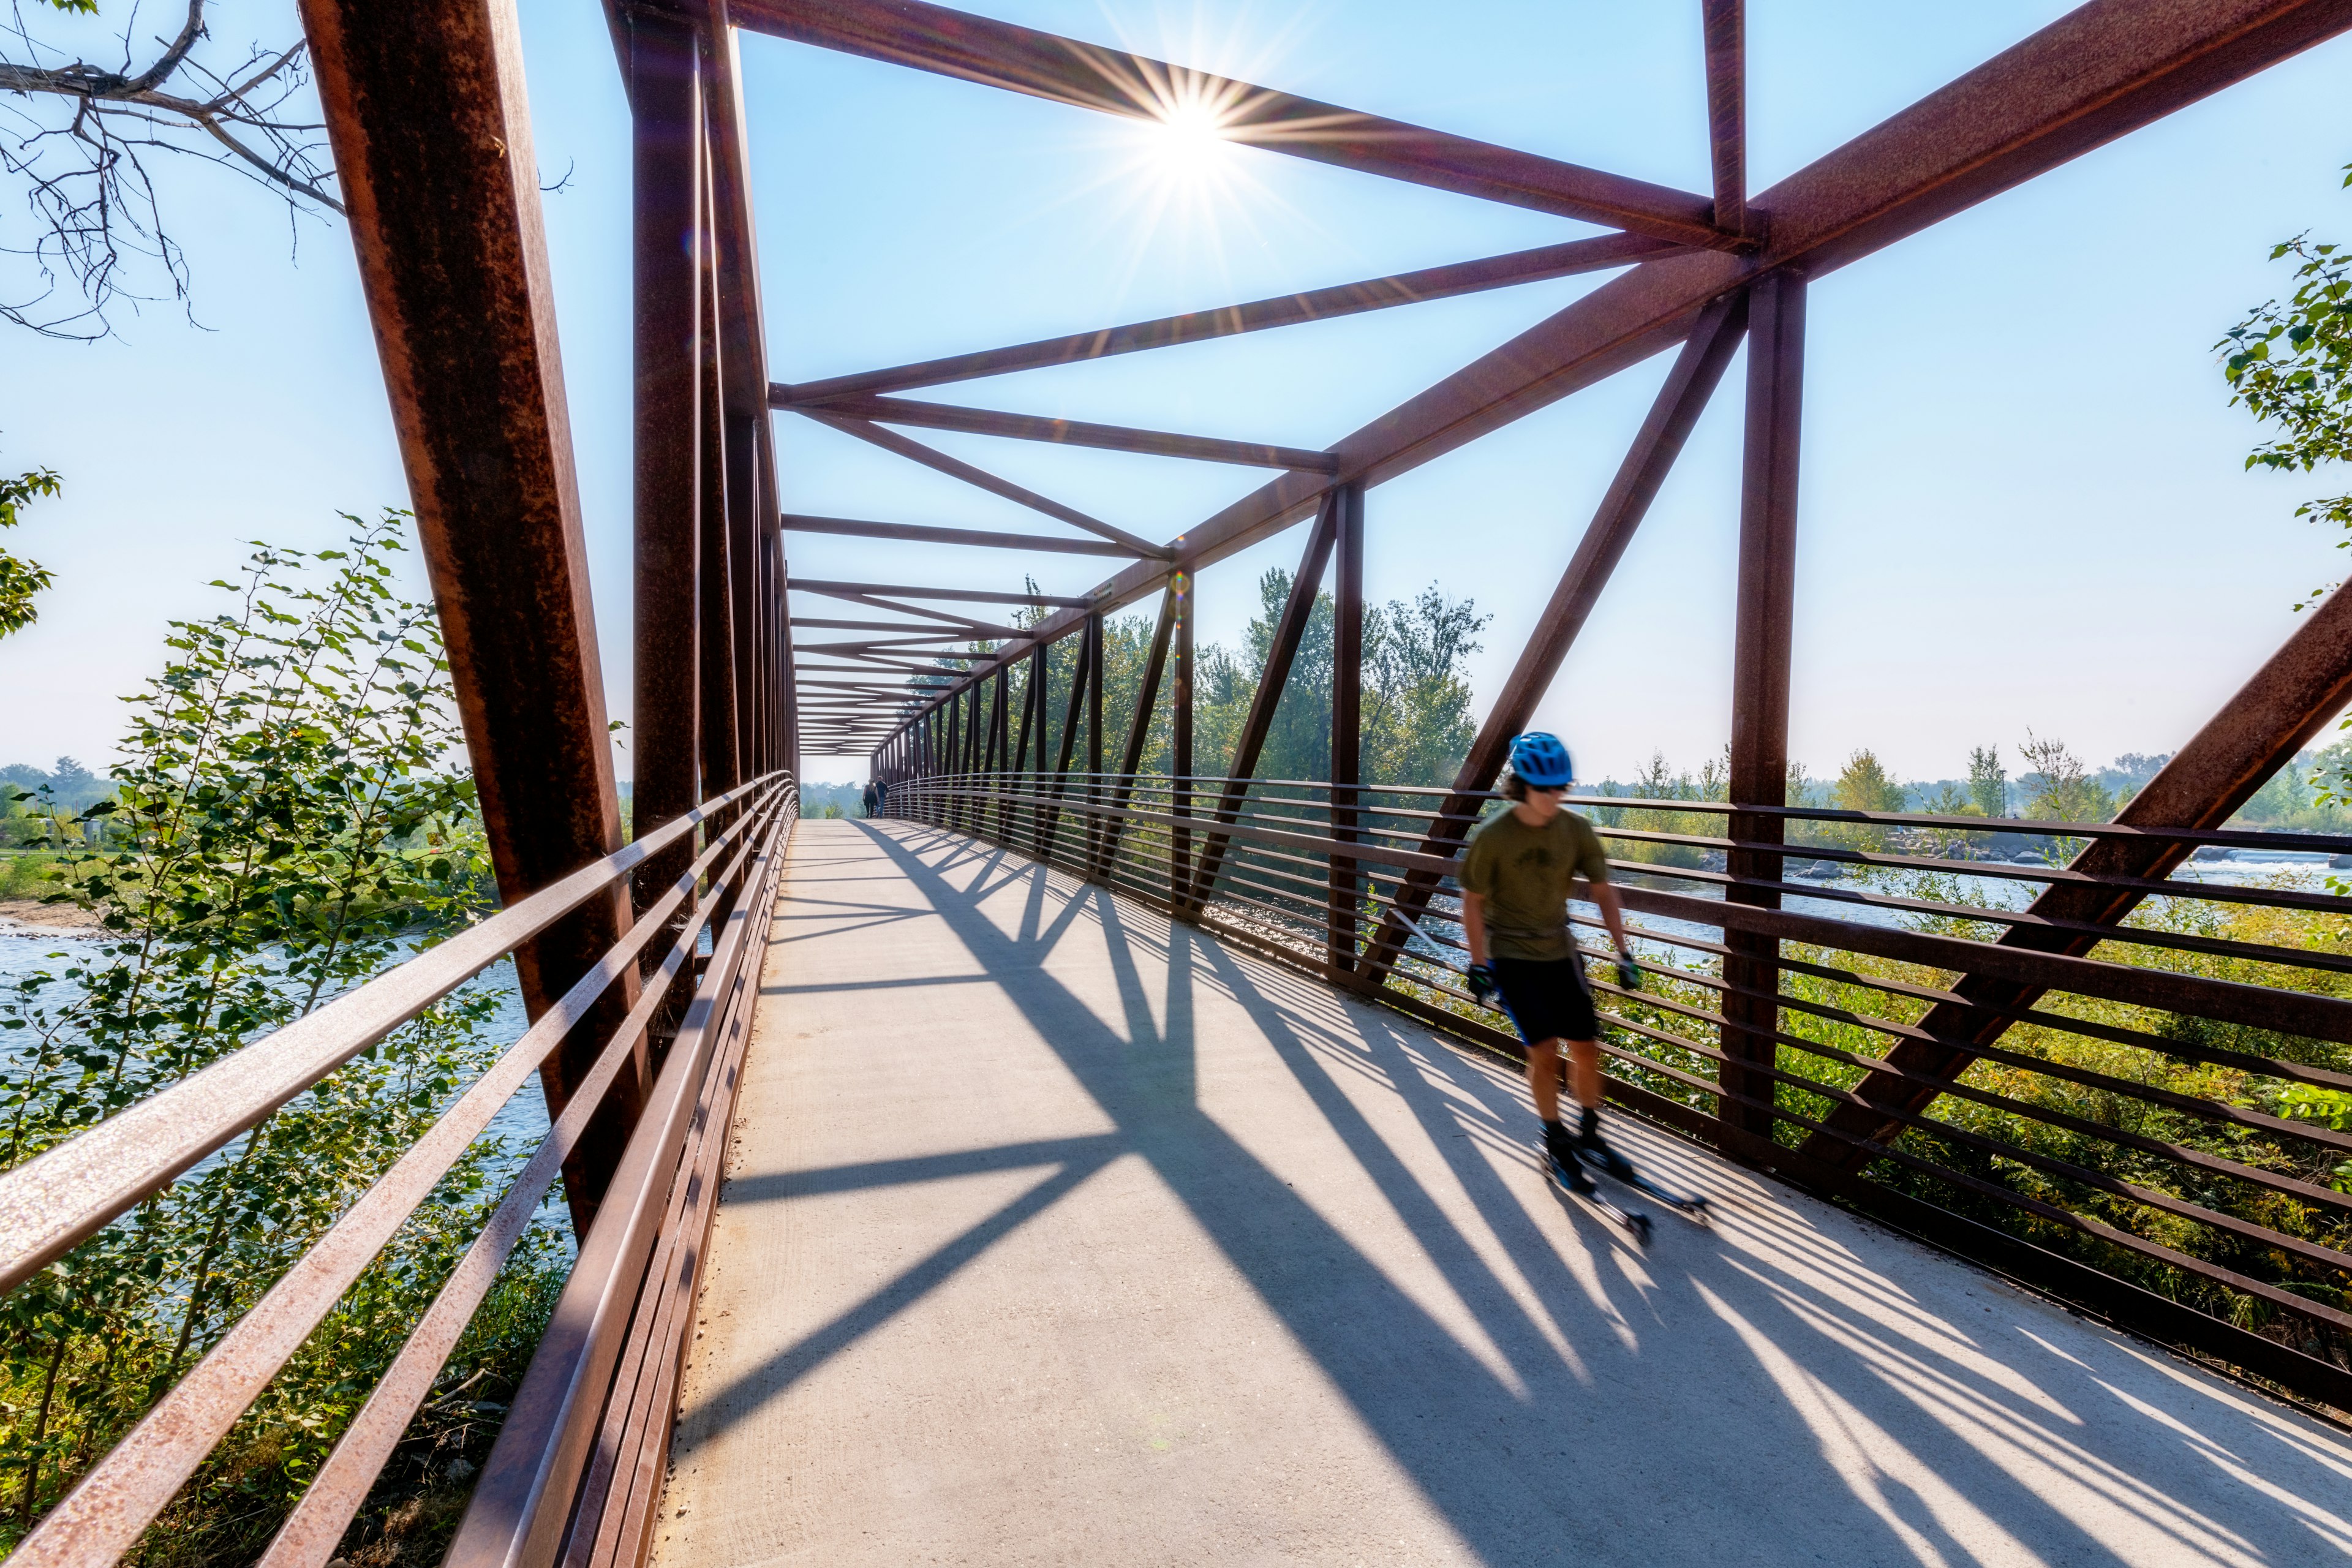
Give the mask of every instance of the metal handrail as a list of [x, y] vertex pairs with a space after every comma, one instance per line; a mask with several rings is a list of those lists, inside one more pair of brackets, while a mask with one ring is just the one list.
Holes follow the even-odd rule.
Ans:
[[[2335, 995], [1789, 910], [1724, 898], [1739, 889], [2053, 929], [2053, 934], [2169, 947], [2313, 971], [2352, 969], [2341, 955], [1832, 889], [1685, 867], [1612, 859], [1625, 906], [1685, 930], [1636, 922], [1633, 935], [1720, 967], [1740, 932], [1795, 945], [1775, 964], [1886, 998], [1895, 1016], [1820, 1002], [1640, 955], [1644, 973], [1694, 985], [1714, 1004], [1619, 989], [1603, 972], [1592, 977], [1611, 1033], [1601, 1049], [1622, 1065], [1610, 1093], [1670, 1123], [2013, 1271], [2063, 1282], [2072, 1300], [2114, 1299], [2176, 1342], [2191, 1343], [2339, 1405], [2352, 1400], [2352, 1374], [2322, 1357], [2149, 1293], [2111, 1271], [2012, 1237], [1908, 1191], [1826, 1166], [1732, 1120], [1743, 1110], [1941, 1182], [1963, 1202], [1992, 1203], [2238, 1294], [2351, 1350], [2352, 1312], [1921, 1153], [1923, 1148], [1863, 1138], [1762, 1087], [1778, 1084], [2073, 1185], [2210, 1227], [2228, 1238], [2352, 1279], [2352, 1252], [2237, 1213], [2217, 1177], [2341, 1215], [2352, 1199], [2301, 1176], [2081, 1116], [1780, 1026], [1772, 1007], [1871, 1032], [1887, 1044], [1945, 1047], [2269, 1137], [2330, 1159], [2352, 1149], [2352, 1134], [1975, 1041], [1978, 1027], [2020, 1023], [2326, 1088], [2352, 1088], [2352, 1074], [2035, 1006], [2044, 991], [2330, 1042], [2352, 1042], [2352, 1000]], [[983, 773], [904, 777], [888, 788], [888, 813], [999, 842], [1499, 1050], [1517, 1044], [1460, 984], [1461, 942], [1418, 930], [1402, 948], [1357, 941], [1409, 894], [1417, 901], [1459, 869], [1459, 855], [1430, 855], [1425, 827], [1331, 837], [1333, 805], [1296, 793], [1348, 790], [1358, 824], [1378, 818], [1383, 786], [1043, 773]], [[2176, 1195], [2113, 1172], [1860, 1095], [1801, 1070], [1780, 1047], [1826, 1065], [1912, 1086], [2184, 1167], [2196, 1177]], [[2054, 867], [2000, 866], [2016, 879], [2131, 894], [2342, 912], [2352, 900], [2285, 889], [2224, 888]], [[1841, 952], [2012, 985], [2007, 998], [1835, 968]], [[2091, 838], [2102, 826], [1926, 817], [1916, 825]], [[1840, 848], [1826, 860], [1965, 873], [1977, 863]], [[1595, 826], [1603, 837], [1719, 850], [1751, 847], [1704, 836]], [[1233, 841], [1212, 889], [1179, 846]], [[2148, 829], [2109, 836], [2183, 841], [2314, 837]], [[1732, 805], [1585, 797], [1579, 805], [1734, 811]], [[1932, 1033], [1908, 1022], [1922, 1006], [1959, 1008], [1957, 1033]], [[1765, 1046], [1763, 1059], [1732, 1057], [1717, 1042], [1737, 1032]], [[1761, 1020], [1727, 1017], [1733, 996], [1765, 1006]], [[1758, 844], [1751, 850], [1801, 858], [1811, 847]], [[1899, 826], [1880, 814], [1808, 814]], [[1692, 926], [1725, 932], [1723, 943], [1688, 934]], [[1219, 798], [1234, 802], [1231, 821], [1213, 813]], [[1190, 796], [1193, 814], [1160, 809]]]
[[[737, 976], [746, 922], [765, 911], [758, 893], [772, 890], [780, 845], [797, 816], [797, 784], [777, 772], [723, 795], [467, 931], [0, 1178], [15, 1282], [28, 1276], [580, 905], [710, 820], [732, 814], [698, 858], [577, 983], [447, 1109], [20, 1542], [12, 1560], [33, 1566], [113, 1561], [129, 1548], [503, 1105], [656, 938], [721, 858], [734, 851], [555, 1122], [269, 1549], [272, 1568], [317, 1568], [325, 1563], [488, 1289], [710, 921], [740, 885], [748, 892], [728, 915], [729, 963], [707, 966], [705, 989]], [[85, 1173], [99, 1190], [44, 1213], [39, 1204]], [[673, 1048], [661, 1084], [694, 1050]], [[636, 1152], [648, 1134], [643, 1117], [627, 1148]], [[698, 991], [686, 1027], [708, 1010]]]

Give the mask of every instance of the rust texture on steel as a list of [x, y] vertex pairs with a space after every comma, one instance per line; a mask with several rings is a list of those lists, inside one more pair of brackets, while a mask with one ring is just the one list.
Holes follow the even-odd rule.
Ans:
[[[258, 1568], [322, 1568], [421, 1405], [425, 1402], [463, 1331], [554, 1180], [561, 1161], [585, 1120], [577, 1101], [556, 1119], [545, 1140], [509, 1188], [493, 1216], [450, 1276], [270, 1545]], [[581, 1101], [592, 1101], [618, 1074], [633, 1038], [645, 1029], [680, 971], [691, 961], [703, 929], [718, 914], [721, 887], [732, 885], [750, 850], [746, 845], [704, 895], [646, 982], [639, 1004], [604, 1050], [581, 1092]], [[698, 879], [731, 846], [723, 838], [704, 853], [665, 899], [647, 910], [630, 938], [658, 933]]]
[[[634, 489], [634, 819], [640, 836], [698, 801], [703, 620], [700, 601], [704, 460], [705, 264], [707, 258], [701, 59], [697, 32], [684, 21], [652, 11], [631, 10], [626, 20], [633, 110]], [[640, 879], [639, 900], [649, 902], [684, 864], [675, 854]]]
[[1744, 0], [1702, 0], [1703, 28], [1710, 134], [1711, 167], [1714, 197], [1713, 218], [1717, 227], [1735, 233], [1748, 232], [1749, 221], [1746, 202]]
[[[1732, 801], [1776, 806], [1786, 805], [1790, 667], [1794, 630], [1798, 482], [1804, 359], [1804, 283], [1786, 270], [1760, 281], [1750, 293], [1745, 438], [1735, 613], [1728, 783]], [[1772, 1099], [1773, 1081], [1758, 1071], [1776, 1059], [1778, 940], [1745, 931], [1726, 930], [1725, 981], [1736, 990], [1724, 1000], [1722, 1115], [1753, 1134], [1769, 1135], [1771, 1118], [1752, 1102]], [[1781, 879], [1781, 858], [1769, 849], [1733, 848], [1727, 868], [1734, 880], [1778, 883]], [[1730, 837], [1743, 843], [1777, 844], [1783, 837], [1783, 818], [1735, 812], [1729, 819]], [[1780, 896], [1770, 889], [1735, 885], [1726, 891], [1732, 902], [1778, 909]]]
[[[623, 1350], [629, 1321], [656, 1246], [678, 1163], [726, 1020], [722, 1015], [765, 895], [740, 900], [715, 937], [706, 968], [595, 1224], [582, 1240], [578, 1258], [510, 1408], [445, 1561], [454, 1568], [547, 1563], [555, 1556]], [[768, 831], [748, 876], [762, 895], [772, 881], [781, 824]]]
[[1286, 447], [1173, 434], [1122, 426], [968, 408], [894, 397], [844, 395], [812, 404], [796, 402], [780, 387], [774, 395], [777, 406], [831, 412], [871, 421], [1160, 456], [1194, 458], [1244, 466], [1328, 472], [1337, 468], [1337, 459], [1324, 452]]
[[[1332, 593], [1334, 614], [1330, 753], [1331, 790], [1328, 805], [1330, 836], [1338, 843], [1355, 842], [1359, 799], [1355, 787], [1360, 780], [1363, 634], [1364, 489], [1353, 483], [1338, 490]], [[1328, 962], [1337, 968], [1351, 967], [1356, 961], [1360, 879], [1357, 866], [1335, 856], [1329, 868]]]
[[730, 8], [735, 23], [747, 28], [1109, 113], [1161, 120], [1181, 106], [1202, 104], [1215, 112], [1220, 135], [1234, 142], [1686, 244], [1738, 249], [1744, 241], [1715, 227], [1711, 202], [1696, 195], [1367, 114], [1141, 57], [912, 0], [738, 0]]
[[1160, 558], [1167, 553], [1163, 547], [906, 437], [866, 419], [832, 413], [824, 408], [801, 406], [794, 410], [819, 423], [1045, 515], [1125, 546], [1140, 557]]
[[1108, 541], [997, 531], [942, 526], [907, 524], [785, 512], [779, 524], [785, 531], [959, 545], [1133, 558], [1134, 551]]
[[851, 395], [909, 389], [1087, 361], [1325, 320], [1628, 265], [1685, 247], [1642, 236], [1610, 235], [1297, 293], [870, 372], [778, 387], [776, 394], [791, 404], [812, 403]]
[[[465, 734], [501, 899], [513, 904], [622, 845], [623, 839], [517, 25], [511, 5], [436, 0], [404, 8], [397, 18], [341, 0], [304, 0], [301, 11]], [[597, 961], [627, 924], [627, 899], [617, 891], [589, 901], [516, 954], [525, 1012], [538, 1017]], [[583, 1138], [566, 1185], [583, 1216], [616, 1158], [640, 1086], [632, 1082], [612, 1099], [613, 1111]], [[542, 1081], [551, 1110], [560, 1109], [588, 1054], [569, 1046], [550, 1061]]]

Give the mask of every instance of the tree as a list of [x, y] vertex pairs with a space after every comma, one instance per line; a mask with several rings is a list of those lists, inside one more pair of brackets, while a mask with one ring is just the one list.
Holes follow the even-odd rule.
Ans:
[[[1448, 784], [1475, 736], [1465, 665], [1490, 617], [1476, 614], [1474, 600], [1448, 600], [1433, 584], [1414, 599], [1368, 607], [1365, 615], [1360, 770], [1365, 784]], [[1335, 608], [1330, 595], [1318, 594], [1254, 775], [1265, 779], [1329, 779]], [[1277, 566], [1259, 580], [1260, 612], [1247, 628], [1245, 647], [1236, 655], [1213, 643], [1200, 653], [1196, 679], [1196, 761], [1204, 772], [1227, 772], [1292, 585], [1291, 571]]]
[[[68, 854], [64, 897], [92, 905], [105, 931], [58, 972], [14, 975], [0, 990], [0, 1031], [11, 1069], [0, 1079], [0, 1168], [20, 1163], [295, 1019], [477, 917], [489, 901], [487, 854], [461, 755], [436, 616], [396, 593], [389, 560], [404, 525], [397, 513], [355, 528], [345, 550], [257, 549], [226, 614], [172, 625], [164, 671], [132, 700], [118, 791], [79, 814], [81, 824], [109, 823], [113, 847]], [[109, 1446], [499, 1054], [496, 994], [478, 984], [445, 998], [0, 1301], [0, 1472], [13, 1488], [0, 1550]], [[504, 1141], [490, 1138], [471, 1149], [162, 1518], [149, 1563], [250, 1561], [497, 1202]], [[482, 1321], [508, 1325], [490, 1387], [512, 1386], [543, 1316], [493, 1306]], [[524, 1247], [521, 1269], [562, 1268], [553, 1237]]]
[[[333, 194], [323, 127], [302, 116], [308, 79], [306, 43], [251, 44], [241, 53], [210, 51], [209, 0], [188, 0], [184, 20], [173, 39], [152, 39], [152, 58], [134, 70], [136, 9], [116, 35], [97, 25], [98, 0], [34, 0], [31, 17], [20, 5], [0, 26], [0, 168], [23, 181], [37, 230], [26, 243], [0, 246], [19, 266], [21, 279], [0, 285], [0, 318], [48, 336], [94, 340], [112, 331], [108, 310], [119, 300], [189, 299], [190, 280], [184, 255], [169, 230], [151, 160], [159, 153], [216, 163], [247, 176], [284, 200], [289, 216], [343, 208]], [[96, 62], [100, 52], [121, 58], [119, 68]]]
[[2009, 785], [1998, 745], [1971, 749], [1969, 794], [1979, 813], [1988, 817], [1998, 818], [2007, 816], [2009, 801]]
[[2104, 822], [2111, 819], [2116, 806], [2113, 796], [2061, 740], [2039, 740], [2030, 732], [2018, 750], [2031, 770], [2020, 780], [2028, 795], [2022, 815], [2029, 820], [2072, 822]]
[[[1866, 748], [1854, 751], [1831, 789], [1831, 805], [1838, 810], [1871, 813], [1891, 813], [1903, 811], [1908, 793], [1885, 769], [1874, 753]], [[1834, 823], [1825, 825], [1824, 837], [1847, 847], [1868, 852], [1884, 851], [1890, 841], [1887, 828], [1871, 823]]]
[[[54, 574], [37, 563], [0, 550], [0, 638], [33, 624], [38, 618], [33, 596], [52, 585]], [[60, 488], [58, 475], [47, 469], [35, 469], [14, 478], [0, 478], [0, 529], [17, 527], [21, 520], [20, 508], [37, 496], [57, 496]]]
[[1903, 810], [1907, 794], [1868, 748], [1854, 751], [1832, 790], [1832, 801], [1837, 809], [1858, 812], [1894, 813]]

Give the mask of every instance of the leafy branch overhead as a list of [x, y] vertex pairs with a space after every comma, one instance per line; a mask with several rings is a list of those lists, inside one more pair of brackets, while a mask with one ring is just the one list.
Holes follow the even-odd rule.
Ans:
[[116, 301], [189, 297], [185, 256], [169, 230], [150, 161], [163, 153], [218, 163], [257, 182], [285, 200], [290, 216], [321, 209], [339, 212], [324, 132], [309, 103], [306, 43], [250, 44], [241, 52], [211, 50], [210, 0], [190, 0], [176, 37], [136, 38], [137, 11], [118, 36], [98, 26], [96, 0], [47, 0], [47, 26], [40, 28], [17, 6], [0, 21], [0, 169], [22, 181], [32, 222], [28, 231], [0, 226], [0, 254], [13, 261], [12, 275], [0, 279], [0, 318], [53, 337], [99, 338], [112, 331], [108, 311]]
[[[2352, 251], [2338, 244], [2312, 242], [2307, 234], [2274, 246], [2271, 259], [2296, 258], [2295, 292], [2284, 303], [2274, 299], [2254, 309], [2215, 346], [2225, 354], [2222, 370], [2234, 393], [2233, 400], [2279, 434], [2253, 448], [2245, 467], [2308, 472], [2326, 463], [2352, 460]], [[2330, 521], [2352, 531], [2352, 493], [2305, 501], [2294, 515]], [[2352, 187], [2352, 165], [2347, 165], [2345, 185]]]
[[[54, 574], [40, 565], [0, 549], [0, 638], [32, 625], [38, 617], [33, 596], [51, 585]], [[20, 521], [20, 508], [37, 496], [57, 496], [61, 486], [55, 471], [37, 469], [11, 478], [0, 476], [0, 529], [14, 527]]]

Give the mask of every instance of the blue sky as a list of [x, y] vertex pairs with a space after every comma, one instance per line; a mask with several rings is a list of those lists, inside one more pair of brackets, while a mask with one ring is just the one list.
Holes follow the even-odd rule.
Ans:
[[[2267, 247], [2306, 227], [2352, 239], [2342, 100], [2352, 46], [2342, 38], [1822, 281], [1811, 291], [1792, 750], [1818, 775], [1867, 745], [1906, 778], [1962, 773], [1970, 745], [2056, 734], [2091, 760], [2177, 746], [2293, 627], [2290, 605], [2343, 559], [2291, 510], [2327, 480], [2242, 473], [2253, 425], [2227, 404], [2210, 344], [2284, 279]], [[1181, 161], [1145, 127], [771, 39], [742, 41], [772, 371], [796, 381], [1574, 238], [1581, 226], [1244, 149]], [[317, 223], [290, 237], [281, 208], [241, 182], [190, 167], [170, 198], [195, 276], [197, 329], [167, 305], [124, 321], [123, 340], [89, 347], [5, 339], [0, 464], [53, 466], [68, 484], [11, 542], [58, 571], [38, 627], [0, 643], [0, 762], [109, 754], [126, 693], [160, 665], [163, 619], [206, 611], [246, 538], [327, 542], [336, 514], [406, 500], [346, 236]], [[1694, 191], [1708, 184], [1696, 5], [1133, 4], [992, 0], [989, 14]], [[939, 389], [940, 400], [1307, 447], [1325, 445], [1596, 285], [1582, 278], [1146, 355]], [[548, 228], [612, 710], [628, 712], [628, 165], [625, 114], [602, 18], [580, 0], [521, 0], [538, 155], [546, 180]], [[1538, 718], [1570, 739], [1588, 776], [1638, 768], [1654, 748], [1691, 767], [1726, 739], [1739, 427], [1736, 366]], [[1665, 367], [1662, 357], [1371, 492], [1366, 583], [1375, 598], [1407, 597], [1433, 581], [1495, 615], [1472, 673], [1483, 702], [1547, 596]], [[1759, 0], [1750, 5], [1751, 186], [1759, 190], [2063, 13], [2065, 5], [1993, 0], [1964, 8]], [[919, 437], [1149, 537], [1168, 538], [1261, 482], [1263, 471], [921, 432]], [[780, 425], [785, 500], [792, 510], [1055, 531], [1018, 508], [789, 417]], [[1103, 561], [792, 536], [800, 575], [1091, 586]], [[1202, 574], [1202, 637], [1233, 641], [1255, 605], [1258, 573], [1296, 558], [1296, 530]], [[283, 37], [289, 6], [232, 7], [225, 34]], [[808, 759], [813, 777], [862, 777], [863, 759]]]

